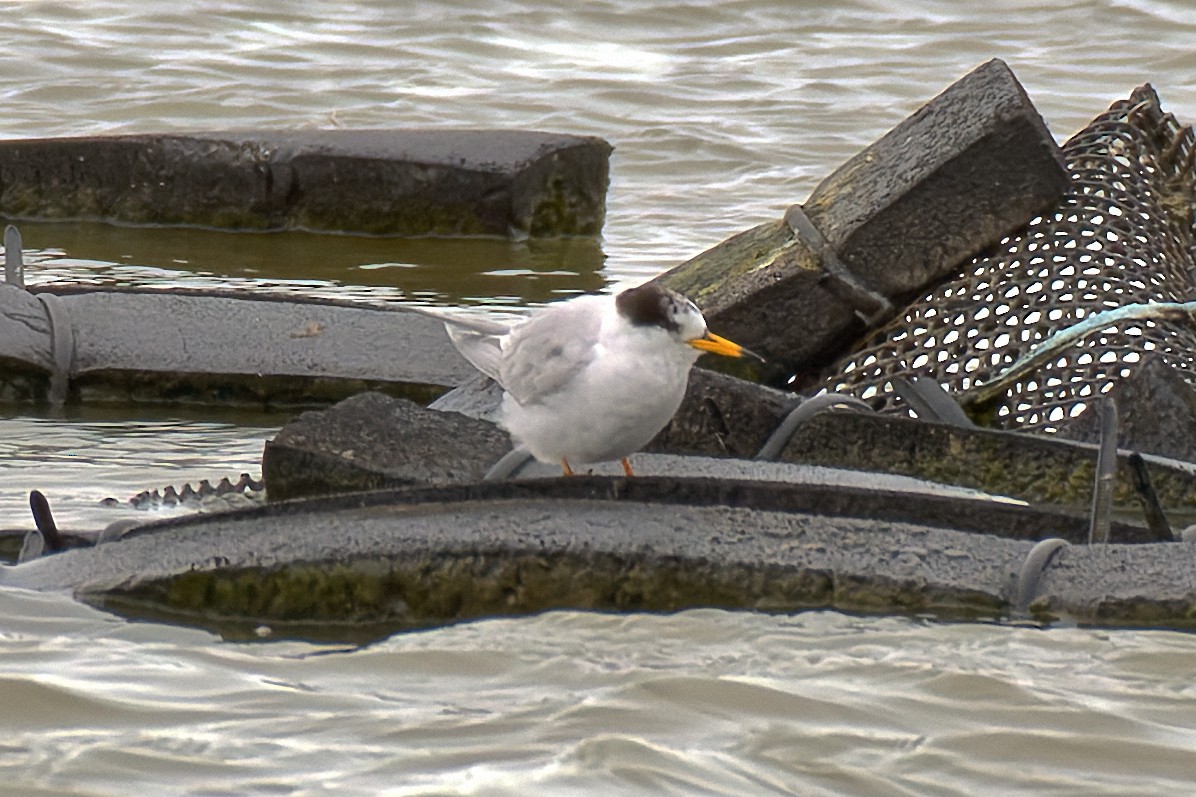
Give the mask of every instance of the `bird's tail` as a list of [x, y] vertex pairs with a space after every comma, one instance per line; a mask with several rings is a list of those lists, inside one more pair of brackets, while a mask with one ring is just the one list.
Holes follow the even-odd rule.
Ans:
[[483, 318], [471, 317], [426, 307], [411, 306], [407, 309], [443, 322], [450, 339], [461, 354], [480, 371], [501, 384], [500, 367], [502, 352], [500, 338], [510, 332], [509, 325]]
[[488, 319], [475, 316], [469, 316], [439, 309], [420, 306], [404, 306], [407, 310], [439, 320], [445, 323], [447, 327], [468, 330], [476, 334], [489, 335], [496, 337], [507, 334], [510, 330], [510, 325]]

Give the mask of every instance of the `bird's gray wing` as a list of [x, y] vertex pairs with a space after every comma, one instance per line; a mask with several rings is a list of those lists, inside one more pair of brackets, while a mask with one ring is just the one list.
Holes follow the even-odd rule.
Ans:
[[494, 379], [502, 385], [501, 371], [502, 351], [501, 338], [511, 331], [509, 325], [487, 319], [463, 316], [424, 307], [409, 307], [411, 311], [442, 321], [451, 340], [460, 353], [481, 372]]
[[499, 382], [522, 405], [542, 400], [563, 387], [596, 357], [602, 310], [594, 303], [575, 300], [548, 308], [512, 329], [502, 358]]

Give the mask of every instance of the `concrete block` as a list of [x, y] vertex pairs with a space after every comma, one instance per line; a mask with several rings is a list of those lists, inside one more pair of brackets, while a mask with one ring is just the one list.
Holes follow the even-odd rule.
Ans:
[[266, 442], [262, 465], [270, 501], [408, 485], [479, 481], [489, 467], [511, 448], [508, 436], [494, 425], [450, 412], [435, 412], [408, 401], [394, 399], [378, 393], [364, 393], [341, 402], [326, 410], [305, 412], [281, 429], [274, 439]]
[[0, 215], [15, 219], [85, 219], [149, 225], [180, 225], [235, 229], [268, 230], [298, 229], [390, 235], [594, 236], [602, 231], [611, 147], [603, 139], [523, 130], [397, 130], [243, 131], [11, 140], [0, 143]]
[[44, 401], [48, 394], [50, 377], [54, 367], [54, 361], [50, 322], [44, 307], [37, 297], [15, 286], [0, 283], [0, 401], [15, 402]]
[[820, 369], [848, 348], [866, 328], [861, 316], [879, 324], [896, 307], [957, 270], [963, 262], [1057, 203], [1070, 182], [1059, 148], [1008, 66], [994, 59], [970, 73], [822, 181], [803, 205], [792, 208], [784, 219], [752, 227], [659, 277], [662, 283], [695, 299], [713, 328], [799, 374]]
[[[140, 527], [117, 542], [68, 551], [0, 571], [0, 586], [61, 591], [120, 614], [205, 626], [228, 636], [250, 638], [263, 623], [279, 637], [367, 640], [410, 629], [481, 618], [562, 609], [612, 611], [674, 611], [695, 607], [782, 612], [829, 608], [857, 612], [932, 614], [947, 619], [1016, 617], [1025, 598], [1031, 615], [1048, 620], [1061, 616], [1103, 626], [1194, 628], [1190, 561], [1177, 542], [1066, 547], [1023, 584], [1036, 544], [912, 521], [863, 499], [869, 491], [799, 490], [741, 480], [674, 478], [644, 479], [574, 477], [386, 491], [283, 503], [226, 513], [177, 518]], [[903, 506], [919, 512], [917, 495]], [[820, 512], [829, 503], [847, 510]]]

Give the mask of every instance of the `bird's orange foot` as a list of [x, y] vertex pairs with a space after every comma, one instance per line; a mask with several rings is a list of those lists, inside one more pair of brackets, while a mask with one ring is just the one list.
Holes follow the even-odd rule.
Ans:
[[629, 460], [629, 458], [625, 457], [620, 460], [620, 461], [624, 471], [627, 477], [634, 477], [635, 475]]

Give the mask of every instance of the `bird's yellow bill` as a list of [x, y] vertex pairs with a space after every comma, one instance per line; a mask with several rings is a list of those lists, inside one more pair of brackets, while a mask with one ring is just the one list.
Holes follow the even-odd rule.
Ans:
[[686, 342], [694, 348], [704, 351], [730, 357], [739, 358], [749, 356], [763, 361], [763, 358], [738, 344], [709, 332], [702, 337], [692, 339]]

